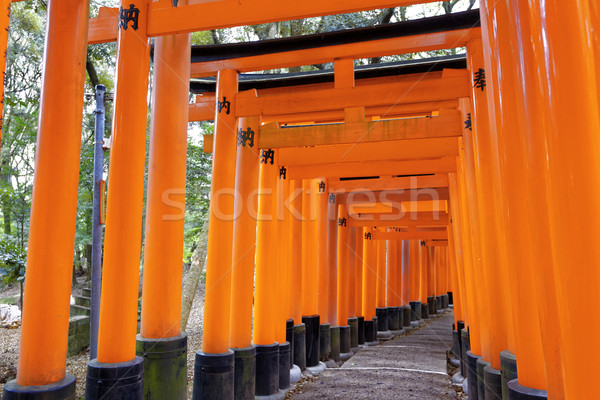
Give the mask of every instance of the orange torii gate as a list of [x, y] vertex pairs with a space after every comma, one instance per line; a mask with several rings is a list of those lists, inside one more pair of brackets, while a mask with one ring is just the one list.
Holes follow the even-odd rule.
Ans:
[[[179, 277], [182, 219], [179, 206], [171, 207], [185, 185], [181, 152], [189, 110], [199, 111], [192, 119], [205, 119], [206, 100], [213, 103], [215, 127], [203, 350], [196, 355], [194, 398], [233, 398], [234, 393], [281, 396], [279, 389], [289, 383], [290, 341], [304, 329], [307, 347], [293, 350], [293, 360], [313, 365], [319, 358], [319, 313], [330, 323], [332, 353], [336, 329], [340, 351], [352, 348], [359, 303], [349, 298], [358, 293], [356, 258], [362, 244], [361, 308], [366, 341], [374, 341], [375, 311], [385, 307], [388, 294], [397, 303], [397, 275], [383, 286], [387, 259], [397, 259], [398, 247], [376, 237], [397, 241], [413, 234], [441, 235], [433, 226], [424, 231], [409, 223], [405, 231], [385, 232], [370, 226], [351, 226], [349, 211], [321, 178], [380, 176], [377, 186], [394, 185], [394, 174], [448, 176], [449, 224], [447, 231], [452, 288], [456, 294], [456, 328], [470, 396], [521, 398], [593, 398], [593, 368], [588, 361], [600, 358], [600, 351], [590, 346], [600, 325], [600, 317], [577, 305], [594, 303], [600, 283], [599, 250], [594, 241], [600, 213], [595, 206], [600, 168], [598, 153], [600, 70], [599, 8], [593, 0], [576, 0], [571, 4], [538, 1], [492, 2], [481, 0], [481, 29], [451, 28], [381, 39], [355, 40], [304, 47], [290, 53], [270, 50], [190, 64], [189, 33], [193, 31], [420, 3], [427, 1], [308, 1], [290, 4], [270, 0], [205, 2], [201, 0], [122, 3], [120, 10], [104, 8], [88, 27], [87, 2], [65, 3], [50, 0], [32, 209], [18, 378], [5, 386], [4, 398], [73, 398], [75, 379], [65, 373], [66, 333], [75, 217], [86, 44], [118, 40], [117, 76], [98, 358], [89, 363], [86, 398], [153, 396], [185, 398], [185, 381], [172, 378], [185, 355], [185, 336], [177, 326], [179, 285], [165, 283], [164, 270]], [[459, 99], [460, 117], [444, 110], [456, 108], [452, 99], [426, 99], [431, 90], [413, 92], [393, 114], [397, 116], [430, 115], [432, 121], [368, 121], [387, 114], [356, 80], [352, 59], [467, 45], [468, 75], [453, 77], [466, 82], [454, 99]], [[371, 129], [378, 140], [408, 140], [397, 135], [415, 128], [422, 134], [435, 132], [433, 117], [465, 124], [455, 135], [459, 153], [425, 160], [346, 162], [298, 164], [282, 177], [279, 160], [286, 146], [344, 146]], [[262, 98], [260, 91], [240, 91], [238, 71], [306, 64], [310, 60], [335, 63], [334, 83], [298, 94], [299, 109], [278, 107], [289, 89], [281, 88]], [[425, 306], [437, 284], [430, 274], [444, 263], [432, 239], [402, 243], [402, 294], [407, 286], [413, 315], [432, 310]], [[137, 353], [135, 336], [142, 209], [150, 37], [155, 37], [155, 97], [151, 127], [149, 187], [142, 328]], [[256, 206], [260, 215], [283, 215], [281, 220], [223, 218], [255, 201], [221, 194], [236, 189], [245, 193], [255, 187], [262, 191]], [[188, 105], [187, 79], [217, 74], [217, 88], [195, 105]], [[256, 245], [255, 319], [248, 316], [252, 260], [244, 257], [244, 247]], [[265, 122], [341, 122], [324, 128], [261, 124]], [[236, 151], [239, 127], [257, 133], [257, 146], [247, 146], [244, 136]], [[285, 208], [265, 191], [297, 194]], [[168, 379], [164, 386], [143, 378], [144, 368]], [[241, 322], [232, 319], [231, 305], [245, 303]], [[152, 349], [168, 354], [166, 362], [152, 362]], [[239, 376], [250, 376], [256, 364], [256, 378], [238, 388]], [[165, 306], [155, 303], [163, 289], [169, 292]], [[232, 268], [239, 259], [245, 259], [240, 277]], [[369, 153], [361, 142], [357, 159]], [[306, 216], [317, 209], [317, 219], [298, 219]], [[393, 78], [385, 77], [378, 83], [394, 85]], [[322, 130], [314, 139], [307, 136], [312, 129]], [[241, 335], [232, 334], [231, 326], [243, 328]], [[332, 283], [337, 283], [337, 299], [332, 298]], [[321, 279], [325, 272], [337, 279]]]

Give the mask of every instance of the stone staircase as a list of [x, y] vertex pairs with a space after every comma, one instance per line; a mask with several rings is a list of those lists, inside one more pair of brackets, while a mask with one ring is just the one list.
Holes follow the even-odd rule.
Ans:
[[91, 293], [91, 288], [85, 287], [81, 296], [75, 296], [75, 304], [71, 305], [70, 311], [69, 326], [68, 350], [67, 355], [69, 357], [77, 354], [89, 346], [90, 328], [90, 315]]

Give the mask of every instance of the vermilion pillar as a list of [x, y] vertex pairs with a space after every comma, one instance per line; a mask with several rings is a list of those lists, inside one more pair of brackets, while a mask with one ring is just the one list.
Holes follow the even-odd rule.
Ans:
[[[86, 42], [88, 22], [88, 3], [83, 1], [65, 2], [52, 0], [48, 3], [46, 41], [44, 57], [45, 67], [42, 85], [37, 143], [35, 172], [29, 235], [25, 288], [27, 294], [24, 298], [19, 359], [17, 379], [8, 383], [4, 388], [5, 394], [21, 392], [19, 385], [25, 386], [54, 385], [74, 392], [75, 378], [65, 374], [68, 332], [69, 306], [75, 231], [81, 129], [85, 68]], [[6, 12], [9, 3], [4, 3], [2, 14]]]
[[317, 213], [316, 217], [317, 259], [317, 314], [319, 314], [322, 324], [329, 322], [328, 295], [329, 284], [328, 235], [328, 187], [326, 179], [319, 179], [317, 186]]
[[302, 180], [292, 180], [290, 184], [290, 205], [291, 219], [289, 228], [290, 230], [290, 245], [291, 249], [290, 254], [292, 279], [290, 288], [291, 302], [291, 312], [295, 325], [302, 324], [302, 228], [302, 206], [303, 202], [302, 195]]
[[322, 323], [329, 323], [332, 327], [337, 324], [337, 320], [336, 316], [337, 312], [337, 212], [336, 195], [332, 193], [328, 195], [328, 214], [327, 227], [328, 231], [327, 235], [328, 247], [328, 314], [328, 320]]
[[355, 231], [356, 242], [355, 261], [356, 265], [355, 270], [356, 279], [354, 301], [355, 299], [355, 304], [356, 316], [363, 317], [362, 304], [363, 280], [363, 243], [364, 233], [362, 227], [357, 227]]
[[[169, 396], [174, 399], [187, 399], [187, 380], [184, 366], [187, 359], [187, 336], [180, 333], [181, 317], [182, 268], [185, 210], [186, 165], [190, 56], [190, 33], [156, 38], [154, 53], [154, 88], [152, 101], [153, 109], [151, 125], [145, 237], [141, 328], [137, 346], [137, 354], [145, 358], [144, 393], [160, 397]], [[156, 354], [162, 354], [176, 348], [170, 358], [166, 357], [156, 363]], [[156, 379], [160, 376], [168, 376], [172, 379]]]
[[356, 292], [356, 227], [349, 227], [348, 232], [348, 236], [347, 249], [348, 253], [347, 257], [348, 273], [348, 315], [350, 319], [356, 317], [356, 313], [355, 302], [354, 296]]
[[387, 243], [387, 278], [386, 287], [387, 307], [399, 307], [400, 303], [399, 296], [399, 292], [397, 287], [398, 277], [397, 250], [397, 241], [393, 240], [388, 240]]
[[377, 338], [377, 327], [374, 319], [376, 315], [376, 291], [377, 269], [377, 260], [376, 243], [372, 238], [375, 231], [371, 228], [364, 227], [363, 232], [363, 286], [362, 311], [364, 318], [365, 342], [376, 342]]
[[290, 181], [281, 169], [286, 167], [280, 167], [278, 171], [277, 194], [277, 217], [276, 219], [278, 236], [281, 240], [281, 244], [277, 246], [277, 263], [278, 267], [277, 282], [277, 302], [276, 306], [277, 310], [276, 335], [277, 341], [281, 344], [287, 341], [286, 330], [286, 325], [287, 321], [291, 316], [291, 306], [290, 287], [293, 283], [291, 266], [289, 233], [290, 229], [290, 211], [286, 206], [287, 202], [290, 197]]
[[230, 319], [229, 346], [234, 349], [250, 347], [252, 339], [252, 313], [255, 257], [256, 253], [257, 208], [258, 202], [256, 194], [258, 184], [260, 165], [259, 161], [260, 152], [257, 146], [260, 123], [260, 117], [240, 118], [238, 122], [238, 137], [236, 157], [234, 213], [236, 217], [233, 222], [233, 244], [232, 255]]
[[[598, 349], [592, 346], [594, 333], [600, 326], [598, 315], [584, 316], [585, 310], [574, 306], [591, 300], [598, 291], [600, 272], [594, 267], [600, 258], [600, 249], [592, 244], [595, 227], [600, 217], [598, 210], [589, 208], [598, 194], [598, 185], [594, 184], [600, 174], [600, 160], [598, 156], [598, 134], [600, 124], [598, 92], [591, 91], [597, 78], [598, 62], [590, 45], [591, 27], [597, 26], [597, 10], [590, 9], [590, 2], [576, 1], [569, 4], [529, 3], [530, 9], [517, 15], [529, 18], [533, 51], [526, 51], [524, 60], [535, 67], [526, 76], [531, 78], [533, 72], [547, 78], [541, 81], [526, 82], [527, 96], [519, 95], [530, 111], [537, 109], [542, 114], [526, 116], [536, 129], [529, 130], [527, 162], [534, 167], [532, 176], [540, 176], [532, 181], [536, 189], [545, 189], [544, 196], [547, 200], [550, 241], [550, 249], [555, 268], [558, 313], [561, 317], [562, 364], [565, 399], [593, 397], [592, 373], [580, 361], [597, 357]], [[576, 141], [564, 135], [565, 129], [578, 132]]]
[[401, 255], [400, 259], [401, 263], [400, 286], [400, 302], [402, 306], [408, 306], [410, 299], [410, 259], [411, 255], [410, 240], [403, 240], [401, 243]]
[[[478, 77], [483, 73], [486, 80], [485, 85], [474, 83], [471, 96], [473, 107], [466, 98], [460, 102], [463, 118], [467, 117], [467, 112], [472, 118], [472, 128], [463, 130], [466, 160], [473, 159], [475, 184], [477, 194], [482, 255], [486, 290], [489, 306], [494, 312], [489, 314], [491, 353], [482, 355], [495, 370], [500, 370], [500, 352], [507, 350], [514, 354], [516, 350], [512, 310], [525, 306], [523, 304], [513, 305], [510, 298], [516, 293], [510, 291], [509, 274], [523, 261], [523, 257], [517, 255], [518, 248], [526, 243], [511, 243], [511, 239], [517, 239], [512, 235], [506, 235], [505, 230], [510, 227], [505, 223], [507, 216], [511, 219], [516, 211], [507, 212], [506, 196], [517, 190], [518, 183], [511, 180], [510, 187], [506, 186], [508, 182], [499, 169], [502, 163], [498, 156], [498, 141], [502, 141], [502, 134], [492, 124], [502, 118], [513, 118], [489, 111], [490, 86], [493, 76], [487, 77], [486, 66], [482, 64], [481, 42], [477, 40], [469, 44], [470, 70], [474, 82], [478, 82]], [[535, 299], [535, 293], [530, 290], [531, 296]], [[512, 282], [517, 284], [514, 273]], [[528, 335], [522, 332], [522, 338]], [[519, 296], [523, 297], [519, 290]]]
[[348, 313], [349, 291], [348, 250], [347, 246], [349, 233], [348, 218], [345, 205], [338, 205], [338, 218], [337, 222], [338, 226], [337, 269], [337, 325], [341, 327], [347, 326], [348, 322]]
[[410, 240], [410, 256], [409, 275], [410, 279], [409, 300], [412, 301], [420, 301], [420, 244], [418, 240]]
[[316, 202], [318, 184], [316, 180], [304, 179], [302, 185], [302, 218], [302, 303], [302, 310], [303, 316], [317, 315], [317, 252], [315, 247], [317, 234], [316, 227], [317, 227], [316, 220], [317, 210], [315, 206]]
[[376, 287], [376, 308], [386, 308], [386, 241], [382, 240], [377, 240], [375, 243], [376, 248], [377, 262], [377, 267], [376, 274], [377, 272]]
[[[233, 233], [230, 318], [229, 345], [234, 352], [234, 363], [238, 372], [234, 377], [234, 398], [244, 399], [253, 398], [255, 394], [254, 380], [242, 379], [246, 374], [254, 374], [255, 368], [255, 349], [252, 345], [252, 320], [253, 310], [257, 220], [257, 192], [260, 166], [259, 161], [260, 154], [257, 144], [260, 125], [260, 117], [239, 118], [238, 123], [235, 180], [235, 187]], [[283, 287], [289, 294], [289, 287]]]
[[213, 147], [213, 159], [206, 271], [206, 283], [202, 351], [196, 353], [196, 365], [194, 377], [194, 399], [199, 399], [216, 392], [222, 392], [224, 398], [233, 398], [234, 394], [233, 370], [234, 358], [233, 351], [229, 350], [231, 277], [234, 206], [235, 173], [237, 138], [237, 130], [235, 114], [235, 98], [237, 91], [237, 72], [232, 70], [220, 70], [217, 77], [217, 85]]
[[420, 254], [419, 260], [420, 264], [420, 286], [419, 291], [420, 295], [419, 297], [422, 304], [427, 304], [428, 290], [428, 277], [429, 267], [428, 269], [429, 261], [429, 253], [424, 241], [420, 241], [420, 246], [419, 250]]

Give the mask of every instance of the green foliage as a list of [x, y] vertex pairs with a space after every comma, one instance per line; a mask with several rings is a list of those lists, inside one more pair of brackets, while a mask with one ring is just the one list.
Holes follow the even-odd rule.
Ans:
[[26, 255], [26, 251], [22, 248], [14, 237], [7, 235], [0, 236], [0, 282], [9, 285], [19, 282], [23, 282], [25, 273]]

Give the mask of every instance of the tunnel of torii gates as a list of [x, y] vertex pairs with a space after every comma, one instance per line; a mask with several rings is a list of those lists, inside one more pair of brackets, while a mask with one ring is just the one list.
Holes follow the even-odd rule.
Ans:
[[[370, 344], [411, 326], [454, 303], [454, 358], [468, 382], [469, 398], [550, 399], [595, 399], [595, 361], [600, 360], [598, 299], [600, 247], [596, 242], [600, 211], [596, 203], [600, 195], [599, 39], [600, 11], [598, 1], [481, 0], [481, 10], [369, 28], [252, 43], [190, 48], [190, 32], [211, 29], [414, 4], [417, 0], [366, 0], [281, 2], [261, 0], [123, 2], [120, 9], [101, 8], [98, 18], [88, 19], [88, 2], [50, 0], [25, 287], [25, 297], [17, 378], [4, 387], [4, 399], [75, 398], [75, 378], [65, 373], [72, 254], [73, 256], [86, 45], [117, 40], [118, 51], [97, 357], [89, 362], [85, 398], [186, 398], [186, 336], [180, 325], [187, 121], [214, 120], [214, 135], [204, 139], [213, 158], [202, 351], [196, 353], [193, 392], [194, 399], [281, 397], [296, 367], [318, 369], [322, 360], [345, 358], [361, 344]], [[151, 52], [150, 38], [154, 38], [152, 108], [144, 252], [141, 330], [137, 336], [137, 305], [143, 207], [148, 75]], [[352, 60], [466, 46], [466, 55], [354, 69]], [[334, 72], [253, 76], [247, 72], [333, 62]], [[196, 102], [189, 105], [190, 79]]]

